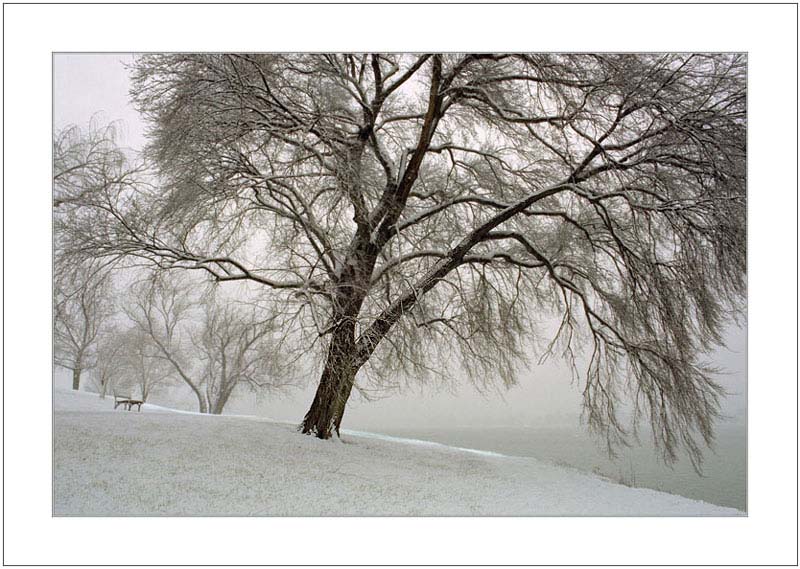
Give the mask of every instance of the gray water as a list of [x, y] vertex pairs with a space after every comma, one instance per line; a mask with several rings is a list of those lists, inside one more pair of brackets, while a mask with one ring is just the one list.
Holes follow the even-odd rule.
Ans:
[[496, 452], [508, 455], [531, 457], [575, 468], [585, 472], [603, 476], [627, 485], [654, 489], [710, 503], [746, 511], [746, 425], [742, 420], [717, 426], [715, 451], [706, 451], [702, 477], [696, 473], [687, 459], [681, 459], [671, 468], [660, 461], [651, 443], [644, 441], [640, 444], [618, 450], [616, 459], [610, 458], [603, 445], [583, 430], [569, 427], [531, 427], [392, 429], [382, 431], [387, 435], [425, 440], [456, 446]]

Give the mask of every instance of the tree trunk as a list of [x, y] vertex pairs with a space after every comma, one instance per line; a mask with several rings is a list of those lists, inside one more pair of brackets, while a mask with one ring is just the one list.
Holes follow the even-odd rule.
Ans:
[[227, 398], [228, 397], [219, 397], [214, 403], [210, 405], [209, 413], [216, 415], [221, 415], [223, 411]]
[[73, 373], [72, 388], [74, 390], [78, 390], [80, 385], [80, 381], [81, 371], [83, 371], [79, 368], [72, 369]]
[[220, 392], [215, 402], [209, 404], [211, 414], [220, 415], [223, 413], [223, 410], [228, 401], [233, 389], [227, 387], [223, 387]]
[[351, 370], [346, 369], [340, 362], [334, 362], [329, 359], [324, 370], [312, 404], [302, 423], [301, 430], [304, 434], [312, 434], [322, 439], [330, 439], [334, 431], [339, 436], [339, 430], [347, 401], [355, 378], [355, 373]]
[[340, 436], [340, 428], [345, 410], [347, 402], [351, 393], [355, 380], [356, 370], [346, 382], [342, 384], [342, 392], [340, 393], [339, 400], [341, 403], [337, 408], [336, 414], [334, 418], [334, 428], [337, 436]]
[[208, 402], [206, 397], [196, 384], [194, 384], [180, 369], [177, 364], [172, 363], [178, 370], [181, 377], [187, 385], [191, 388], [193, 392], [196, 396], [198, 401], [199, 412], [204, 414], [208, 413]]
[[354, 339], [354, 326], [351, 321], [346, 321], [334, 332], [329, 348], [326, 363], [312, 404], [301, 425], [301, 431], [305, 434], [312, 434], [322, 439], [330, 439], [334, 431], [338, 434], [347, 401], [353, 385], [358, 367], [355, 361], [356, 346]]
[[302, 423], [300, 429], [304, 434], [312, 434], [322, 439], [330, 439], [334, 431], [338, 435], [344, 413], [357, 373], [364, 361], [359, 359], [358, 348], [356, 341], [356, 322], [369, 287], [370, 280], [379, 251], [371, 242], [367, 225], [360, 225], [350, 249], [345, 265], [345, 272], [336, 284], [339, 292], [334, 302], [335, 312], [333, 320], [337, 325], [332, 333], [325, 365], [313, 402]]
[[413, 307], [420, 296], [435, 286], [443, 276], [458, 265], [460, 260], [473, 244], [468, 243], [456, 254], [442, 261], [425, 274], [420, 285], [396, 301], [366, 330], [362, 332], [361, 349], [355, 339], [355, 322], [369, 282], [362, 276], [371, 274], [375, 256], [370, 256], [359, 265], [361, 280], [347, 288], [361, 292], [356, 296], [344, 297], [342, 304], [347, 306], [338, 319], [340, 324], [333, 333], [323, 373], [313, 402], [301, 425], [301, 431], [305, 434], [313, 434], [322, 439], [330, 438], [333, 432], [339, 433], [346, 405], [352, 390], [357, 372], [370, 356], [372, 352], [405, 311]]

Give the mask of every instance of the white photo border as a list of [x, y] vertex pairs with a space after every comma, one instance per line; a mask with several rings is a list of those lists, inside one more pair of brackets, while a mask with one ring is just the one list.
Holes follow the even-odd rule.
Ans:
[[[797, 564], [797, 5], [627, 5], [177, 5], [5, 5], [4, 10], [4, 242], [4, 488], [4, 563], [9, 564], [593, 564]], [[53, 52], [208, 51], [368, 51], [573, 51], [735, 51], [748, 53], [749, 141], [748, 193], [749, 265], [748, 378], [749, 432], [748, 517], [732, 518], [68, 518], [52, 516], [51, 313], [51, 65]]]

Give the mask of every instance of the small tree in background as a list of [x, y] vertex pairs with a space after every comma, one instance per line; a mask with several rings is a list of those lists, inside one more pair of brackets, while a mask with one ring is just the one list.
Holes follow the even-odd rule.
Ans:
[[126, 346], [124, 340], [124, 334], [121, 334], [118, 327], [105, 329], [97, 341], [96, 358], [96, 363], [92, 380], [101, 399], [105, 398], [108, 393], [120, 379], [123, 374], [123, 369], [121, 362], [126, 351]]
[[112, 313], [109, 276], [95, 265], [83, 264], [68, 270], [57, 271], [54, 286], [55, 293], [54, 306], [54, 360], [56, 364], [72, 371], [72, 389], [79, 390], [82, 373], [94, 367], [97, 361], [96, 352], [98, 335]]
[[128, 187], [137, 182], [136, 174], [142, 171], [142, 166], [134, 166], [128, 157], [133, 153], [124, 151], [118, 144], [118, 129], [116, 124], [102, 125], [95, 116], [86, 130], [74, 124], [55, 133], [53, 143], [53, 205], [64, 217], [72, 205], [81, 205], [89, 197], [98, 193]]
[[190, 285], [174, 275], [155, 274], [150, 278], [137, 284], [133, 289], [131, 298], [125, 306], [125, 312], [134, 323], [137, 332], [146, 338], [153, 351], [153, 357], [161, 359], [195, 393], [200, 413], [221, 414], [234, 391], [240, 386], [256, 390], [279, 390], [293, 383], [282, 363], [287, 359], [280, 353], [280, 339], [276, 335], [276, 327], [272, 319], [260, 319], [255, 309], [247, 309], [214, 297], [214, 291], [200, 297], [192, 291]]
[[[72, 389], [79, 389], [82, 372], [93, 367], [97, 362], [96, 347], [103, 327], [113, 313], [112, 284], [109, 270], [114, 261], [106, 262], [80, 248], [75, 248], [69, 232], [85, 223], [87, 214], [86, 203], [94, 197], [113, 194], [118, 196], [143, 189], [138, 175], [142, 166], [134, 166], [125, 152], [118, 145], [116, 124], [103, 126], [93, 118], [87, 130], [74, 125], [55, 132], [53, 143], [53, 206], [55, 263], [54, 268], [54, 356], [56, 364], [71, 370], [73, 376]], [[100, 374], [105, 378], [109, 377], [104, 368]]]
[[134, 327], [127, 330], [120, 336], [119, 340], [123, 348], [123, 353], [121, 358], [117, 360], [120, 369], [119, 380], [114, 384], [120, 395], [128, 395], [134, 398], [138, 396], [145, 403], [152, 394], [173, 384], [175, 372], [169, 364], [161, 357], [148, 335], [138, 328]]
[[277, 391], [294, 383], [287, 374], [283, 364], [286, 359], [280, 352], [280, 340], [276, 337], [277, 329], [273, 320], [259, 319], [256, 311], [212, 297], [202, 305], [203, 318], [196, 331], [194, 343], [203, 362], [202, 375], [204, 380], [209, 412], [213, 414], [220, 414], [236, 388], [240, 386], [255, 390]]

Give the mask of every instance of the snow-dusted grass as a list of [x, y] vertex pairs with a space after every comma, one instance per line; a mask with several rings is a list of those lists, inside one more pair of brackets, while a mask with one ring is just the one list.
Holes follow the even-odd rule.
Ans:
[[346, 431], [341, 441], [324, 441], [298, 434], [292, 425], [246, 416], [208, 416], [145, 405], [141, 413], [113, 409], [113, 397], [101, 401], [96, 395], [57, 390], [55, 394], [55, 515], [238, 515], [314, 516], [323, 515], [440, 515], [457, 516], [486, 515], [743, 515], [738, 511], [652, 490], [626, 487], [570, 469], [528, 458], [519, 458], [419, 441]]

